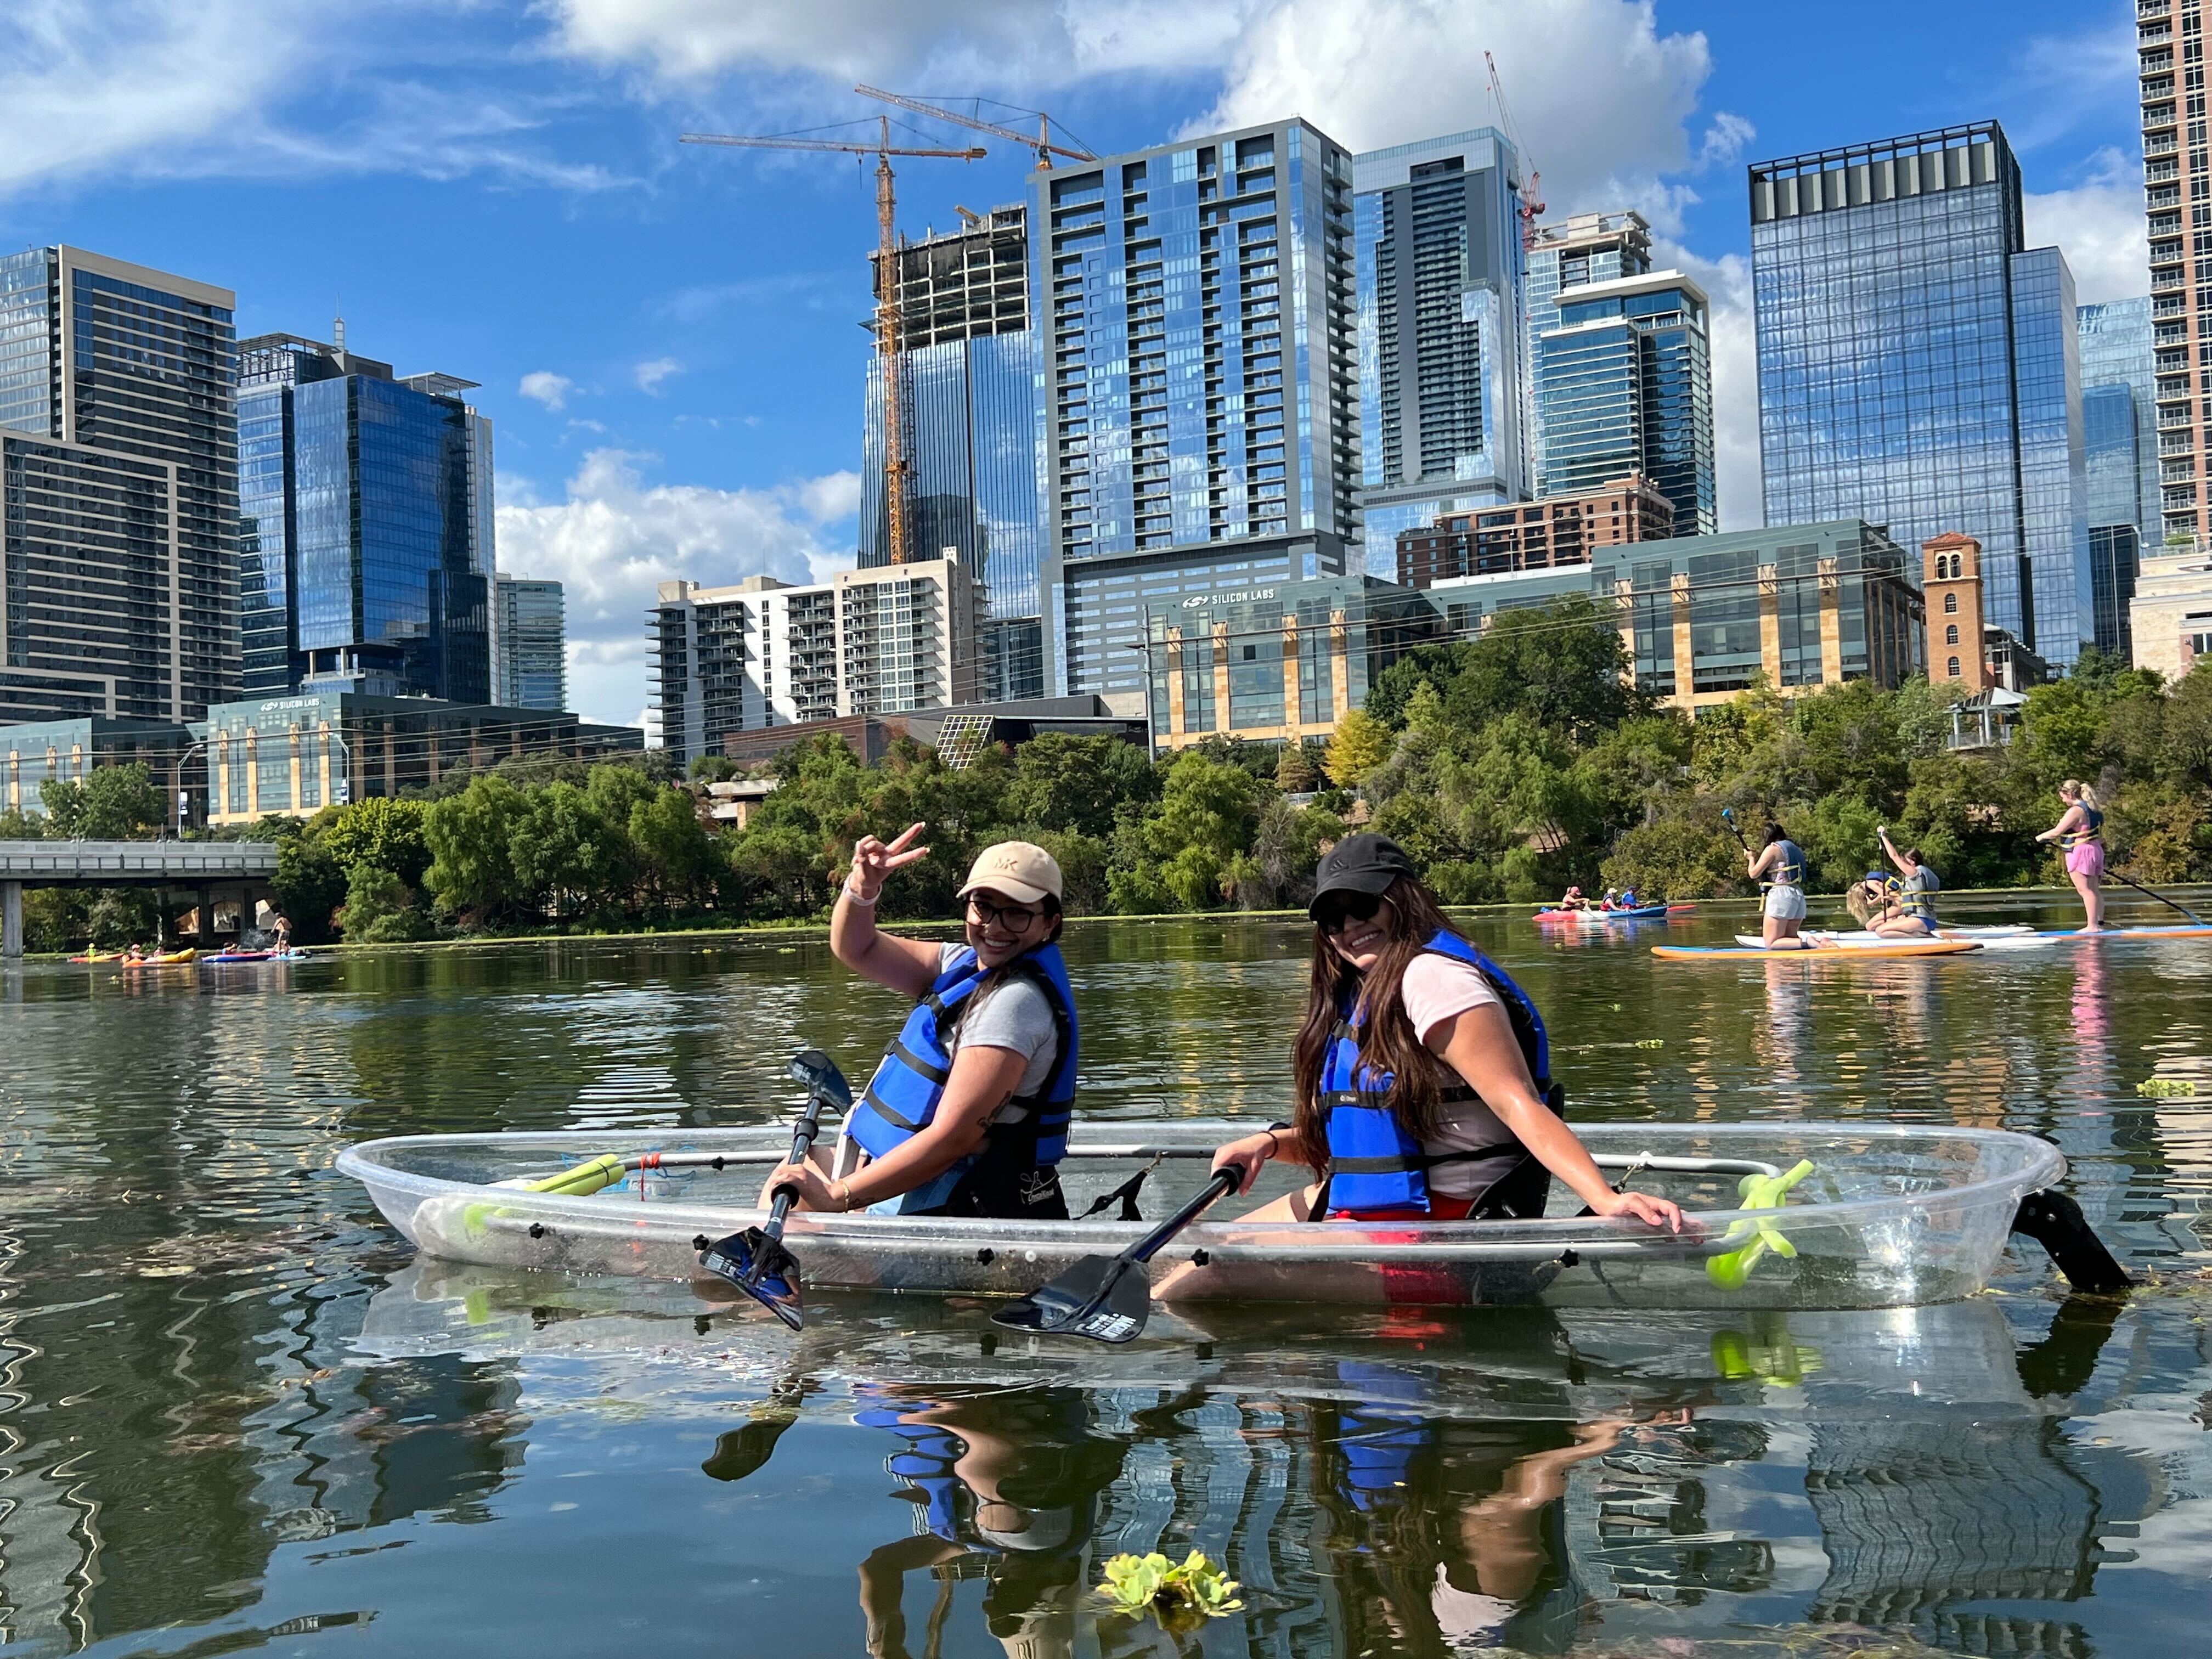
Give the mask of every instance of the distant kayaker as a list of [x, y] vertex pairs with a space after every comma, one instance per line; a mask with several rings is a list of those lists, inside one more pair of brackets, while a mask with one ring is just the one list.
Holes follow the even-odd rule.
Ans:
[[1561, 911], [1578, 911], [1590, 908], [1589, 902], [1578, 885], [1571, 885], [1557, 907]]
[[2056, 841], [2065, 852], [2065, 864], [2070, 879], [2084, 902], [2087, 919], [2083, 932], [2102, 931], [2104, 925], [2104, 905], [2100, 888], [2106, 866], [2101, 833], [2104, 816], [2094, 788], [2077, 780], [2068, 779], [2059, 786], [2058, 793], [2067, 807], [2057, 823], [2035, 838], [2043, 843]]
[[1673, 1202], [1637, 1192], [1614, 1192], [1559, 1114], [1564, 1092], [1550, 1078], [1547, 1034], [1534, 1006], [1504, 972], [1451, 927], [1402, 848], [1383, 836], [1363, 833], [1340, 842], [1322, 860], [1310, 913], [1316, 923], [1308, 1006], [1294, 1046], [1295, 1115], [1291, 1124], [1238, 1139], [1217, 1149], [1212, 1167], [1239, 1170], [1247, 1192], [1271, 1159], [1308, 1166], [1316, 1182], [1253, 1212], [1255, 1218], [1456, 1219], [1542, 1214], [1548, 1170], [1599, 1216], [1624, 1215], [1680, 1231], [1680, 1212]]
[[1808, 911], [1803, 887], [1807, 865], [1802, 851], [1778, 822], [1768, 825], [1765, 845], [1758, 854], [1747, 853], [1748, 876], [1759, 881], [1764, 893], [1762, 944], [1768, 950], [1787, 950], [1812, 948], [1799, 934]]
[[[832, 915], [831, 951], [845, 966], [913, 1000], [916, 1005], [849, 1115], [835, 1166], [812, 1161], [796, 1174], [780, 1164], [763, 1187], [763, 1205], [778, 1185], [797, 1185], [801, 1207], [823, 1211], [1055, 1219], [1068, 1214], [1055, 1168], [1064, 1153], [1076, 1075], [1078, 1036], [1073, 995], [1056, 942], [1062, 925], [1062, 872], [1048, 852], [1026, 842], [1000, 842], [980, 854], [959, 893], [968, 910], [963, 942], [941, 944], [897, 938], [878, 931], [874, 911], [889, 873], [923, 859], [929, 848], [913, 845], [926, 826], [917, 823], [890, 843], [863, 836]], [[866, 1159], [848, 1171], [844, 1159], [860, 1154]]]
[[278, 912], [272, 915], [271, 924], [275, 937], [273, 950], [278, 955], [288, 954], [291, 947], [291, 925], [283, 913]]

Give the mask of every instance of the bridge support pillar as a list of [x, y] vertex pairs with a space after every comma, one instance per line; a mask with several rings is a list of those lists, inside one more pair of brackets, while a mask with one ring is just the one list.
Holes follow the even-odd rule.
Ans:
[[22, 884], [18, 881], [0, 882], [0, 960], [18, 961], [23, 954]]

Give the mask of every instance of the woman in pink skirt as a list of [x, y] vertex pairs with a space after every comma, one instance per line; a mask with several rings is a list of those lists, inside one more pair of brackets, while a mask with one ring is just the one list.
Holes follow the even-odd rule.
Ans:
[[2060, 784], [2058, 792], [2067, 808], [2057, 823], [2035, 838], [2039, 842], [2057, 842], [2065, 853], [2066, 870], [2085, 904], [2087, 920], [2084, 933], [2103, 930], [2104, 906], [2100, 888], [2106, 866], [2100, 830], [2105, 818], [2094, 788], [2071, 778]]

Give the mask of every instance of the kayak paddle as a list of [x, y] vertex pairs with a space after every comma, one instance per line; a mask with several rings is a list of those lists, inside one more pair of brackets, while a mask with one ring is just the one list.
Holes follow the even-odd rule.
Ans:
[[2179, 902], [2140, 884], [2108, 866], [2106, 872], [2108, 875], [2179, 911], [2197, 926], [2206, 926], [2202, 918]]
[[[781, 1242], [787, 1219], [797, 1196], [797, 1188], [786, 1185], [775, 1190], [769, 1221], [765, 1228], [750, 1227], [715, 1242], [696, 1241], [701, 1267], [733, 1284], [763, 1305], [790, 1329], [800, 1329], [804, 1324], [803, 1285], [799, 1261]], [[808, 1086], [808, 1102], [795, 1127], [787, 1166], [804, 1163], [817, 1133], [823, 1106], [831, 1098], [848, 1111], [854, 1103], [850, 1085], [834, 1062], [822, 1051], [810, 1048], [800, 1051], [790, 1062], [791, 1075]]]
[[1151, 1309], [1151, 1283], [1144, 1267], [1152, 1255], [1214, 1202], [1236, 1188], [1242, 1176], [1234, 1168], [1220, 1170], [1198, 1194], [1140, 1240], [1115, 1257], [1084, 1257], [1060, 1278], [993, 1314], [993, 1322], [1006, 1328], [1051, 1334], [1075, 1335], [1109, 1344], [1129, 1342], [1143, 1331]]

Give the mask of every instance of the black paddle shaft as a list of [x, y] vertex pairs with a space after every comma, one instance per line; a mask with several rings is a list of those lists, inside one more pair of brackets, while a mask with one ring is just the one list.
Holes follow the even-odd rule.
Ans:
[[1133, 1264], [1146, 1264], [1161, 1248], [1220, 1198], [1227, 1195], [1241, 1183], [1242, 1174], [1232, 1166], [1218, 1171], [1206, 1187], [1144, 1237], [1121, 1253], [1118, 1260]]
[[2105, 872], [2119, 881], [2160, 901], [2179, 912], [2197, 926], [2206, 925], [2201, 917], [2177, 901], [2156, 891], [2108, 867]]
[[[827, 1097], [826, 1091], [818, 1086], [810, 1086], [807, 1105], [794, 1127], [792, 1151], [786, 1166], [804, 1164], [818, 1131], [819, 1119]], [[789, 1212], [795, 1203], [799, 1190], [795, 1185], [784, 1185], [775, 1189], [769, 1221], [763, 1231], [763, 1239], [771, 1243], [780, 1243]], [[764, 1250], [756, 1253], [750, 1277], [757, 1279], [773, 1253]]]

